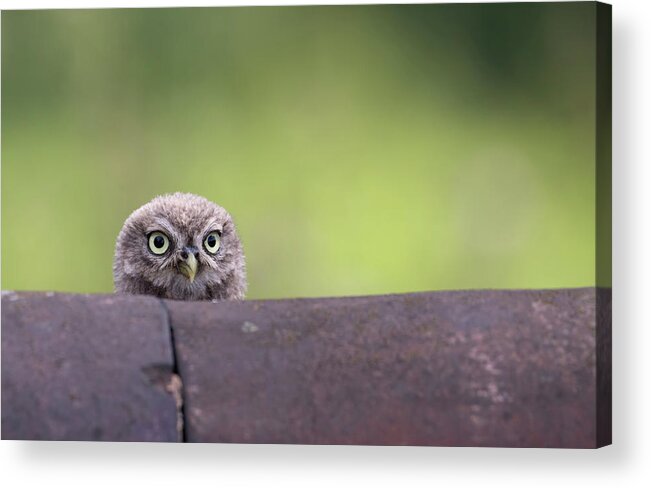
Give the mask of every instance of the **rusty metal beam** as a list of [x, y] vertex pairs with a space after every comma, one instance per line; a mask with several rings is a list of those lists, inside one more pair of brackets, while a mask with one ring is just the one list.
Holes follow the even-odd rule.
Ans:
[[[609, 290], [582, 289], [535, 291], [458, 291], [372, 297], [210, 304], [174, 302], [168, 304], [175, 337], [179, 370], [185, 385], [186, 440], [194, 442], [544, 447], [592, 448], [609, 443], [610, 412], [600, 406], [607, 405], [610, 365], [605, 348], [609, 347]], [[602, 346], [598, 357], [596, 345], [598, 327]], [[601, 383], [597, 385], [597, 364], [602, 370]], [[596, 314], [598, 292], [602, 309]]]
[[[184, 441], [199, 442], [542, 447], [593, 448], [611, 443], [610, 291], [602, 288], [551, 290], [437, 292], [369, 297], [208, 303], [162, 301], [148, 297], [2, 293], [2, 438], [7, 439], [127, 440], [179, 441], [178, 414], [182, 413]], [[182, 380], [184, 406], [180, 410], [177, 372]]]
[[180, 441], [177, 404], [174, 397], [173, 354], [165, 310], [159, 301], [150, 297], [128, 297], [2, 292], [2, 439], [27, 440]]

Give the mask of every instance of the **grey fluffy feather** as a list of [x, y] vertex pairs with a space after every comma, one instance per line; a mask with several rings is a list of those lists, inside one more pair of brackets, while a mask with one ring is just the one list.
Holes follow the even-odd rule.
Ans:
[[[154, 295], [163, 298], [185, 300], [244, 299], [247, 285], [243, 250], [232, 219], [225, 209], [200, 196], [186, 193], [175, 193], [157, 197], [132, 213], [125, 222], [117, 238], [113, 268], [115, 291], [121, 293]], [[193, 246], [200, 251], [197, 256], [198, 266], [196, 276], [192, 282], [179, 272], [178, 266], [181, 261], [181, 253], [184, 246]], [[156, 255], [149, 250], [148, 237], [153, 231], [160, 231], [168, 236], [170, 244], [169, 249], [162, 255]], [[215, 255], [208, 253], [204, 246], [205, 235], [215, 230], [221, 231], [220, 249]]]

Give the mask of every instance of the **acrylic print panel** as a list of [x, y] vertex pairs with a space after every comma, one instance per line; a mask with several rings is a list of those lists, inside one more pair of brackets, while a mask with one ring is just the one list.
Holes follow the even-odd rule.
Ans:
[[[591, 2], [541, 3], [9, 11], [2, 12], [2, 308], [3, 438], [43, 439], [566, 447], [596, 447], [610, 443], [610, 6]], [[228, 209], [241, 240], [248, 283], [245, 302], [219, 299], [242, 297], [211, 292], [175, 296], [162, 282], [116, 294], [112, 269], [117, 235], [131, 212], [158, 195], [179, 191], [197, 194]], [[169, 279], [206, 283], [207, 233], [195, 245], [197, 261]], [[135, 278], [153, 283], [158, 268], [144, 268]], [[170, 234], [170, 250], [183, 251], [179, 236]], [[132, 241], [145, 249], [152, 229]], [[166, 298], [214, 298], [216, 302], [173, 301]], [[220, 234], [221, 254], [233, 243]]]

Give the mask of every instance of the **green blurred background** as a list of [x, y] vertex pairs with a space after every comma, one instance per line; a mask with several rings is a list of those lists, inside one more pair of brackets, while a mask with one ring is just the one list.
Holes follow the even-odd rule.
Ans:
[[114, 240], [128, 214], [158, 194], [176, 191], [196, 192], [224, 206], [234, 217], [247, 254], [250, 298], [366, 294], [440, 289], [593, 286], [595, 282], [595, 5], [591, 3], [526, 4], [18, 11], [2, 12], [2, 288], [83, 292], [111, 292]]

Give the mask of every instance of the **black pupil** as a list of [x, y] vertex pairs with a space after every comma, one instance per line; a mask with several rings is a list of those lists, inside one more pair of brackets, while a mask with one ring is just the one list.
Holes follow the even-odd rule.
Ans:
[[212, 248], [213, 247], [216, 245], [217, 240], [215, 236], [214, 235], [210, 235], [207, 239], [207, 245]]
[[162, 236], [158, 235], [154, 238], [154, 240], [153, 242], [155, 247], [159, 249], [163, 247], [165, 243], [164, 239]]

